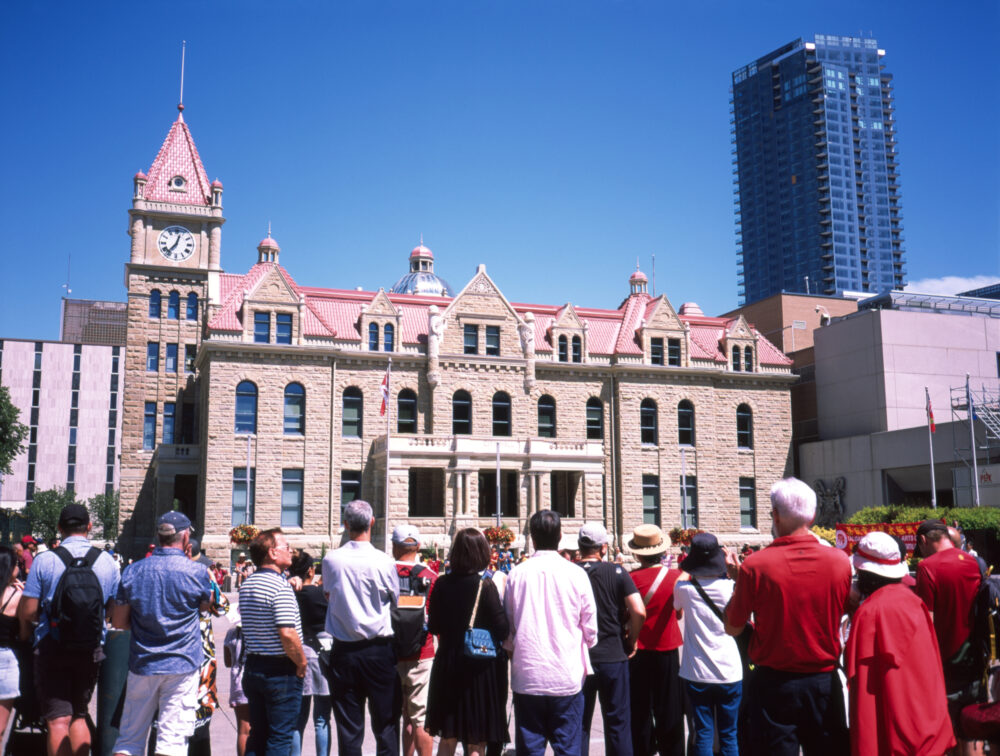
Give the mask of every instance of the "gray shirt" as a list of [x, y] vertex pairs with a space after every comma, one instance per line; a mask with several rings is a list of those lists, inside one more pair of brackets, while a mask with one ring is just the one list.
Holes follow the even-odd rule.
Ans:
[[326, 620], [326, 630], [335, 640], [352, 642], [393, 636], [389, 611], [399, 596], [399, 584], [394, 561], [389, 555], [377, 550], [368, 541], [350, 541], [339, 548], [327, 553], [322, 564], [323, 591], [327, 593], [329, 602]]

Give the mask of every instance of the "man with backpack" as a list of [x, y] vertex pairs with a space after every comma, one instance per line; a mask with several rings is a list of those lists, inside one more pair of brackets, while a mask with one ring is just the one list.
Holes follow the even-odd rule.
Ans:
[[89, 752], [90, 732], [87, 720], [88, 707], [97, 681], [105, 632], [105, 616], [118, 589], [120, 577], [118, 566], [109, 555], [92, 546], [87, 537], [92, 527], [88, 511], [83, 505], [73, 502], [62, 509], [58, 523], [62, 541], [58, 548], [38, 554], [28, 577], [20, 607], [21, 618], [37, 624], [34, 634], [34, 669], [36, 694], [41, 715], [47, 725], [47, 747], [49, 756]]
[[199, 611], [213, 608], [213, 590], [207, 567], [191, 560], [186, 553], [192, 525], [188, 517], [177, 511], [170, 511], [157, 518], [158, 546], [150, 556], [131, 565], [124, 571], [112, 611], [112, 622], [115, 628], [131, 629], [126, 698], [118, 737], [113, 753], [123, 756], [140, 756], [146, 753], [146, 739], [154, 716], [158, 710], [156, 755], [179, 756], [187, 753], [188, 740], [194, 732], [200, 671], [204, 655], [201, 638]]
[[917, 547], [924, 558], [918, 565], [915, 590], [931, 613], [943, 664], [948, 706], [961, 754], [975, 754], [973, 742], [963, 736], [960, 725], [960, 714], [963, 707], [978, 699], [983, 660], [972, 642], [972, 609], [981, 581], [980, 566], [975, 558], [954, 546], [945, 523], [939, 520], [924, 520], [917, 529]]
[[420, 534], [416, 526], [400, 525], [394, 529], [392, 537], [392, 550], [400, 586], [398, 605], [393, 617], [393, 624], [397, 656], [397, 668], [401, 682], [403, 705], [403, 756], [412, 756], [415, 751], [420, 756], [430, 756], [433, 752], [433, 739], [424, 728], [427, 705], [429, 680], [435, 652], [433, 637], [427, 633], [426, 618], [426, 604], [438, 574], [418, 561]]

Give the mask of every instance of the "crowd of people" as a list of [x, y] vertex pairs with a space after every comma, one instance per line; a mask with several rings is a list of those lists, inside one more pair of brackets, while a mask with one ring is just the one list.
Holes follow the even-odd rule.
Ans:
[[328, 756], [335, 736], [340, 756], [361, 755], [367, 712], [378, 755], [442, 753], [501, 755], [511, 743], [518, 754], [587, 755], [599, 699], [605, 753], [620, 756], [739, 754], [924, 755], [976, 752], [961, 713], [981, 698], [982, 668], [973, 663], [971, 609], [986, 569], [944, 522], [928, 519], [916, 532], [920, 564], [911, 579], [904, 544], [883, 532], [867, 533], [850, 558], [811, 533], [817, 498], [807, 485], [790, 477], [771, 489], [774, 541], [763, 550], [728, 551], [712, 533], [697, 532], [678, 566], [666, 557], [670, 545], [657, 525], [636, 526], [626, 546], [636, 565], [629, 571], [601, 522], [586, 522], [569, 550], [556, 511], [535, 512], [528, 524], [532, 557], [515, 559], [506, 547], [493, 548], [478, 528], [457, 531], [446, 562], [420, 559], [421, 534], [412, 524], [394, 528], [391, 556], [370, 543], [374, 518], [370, 505], [357, 499], [344, 508], [345, 543], [321, 558], [291, 548], [279, 527], [260, 532], [234, 568], [239, 603], [231, 608], [220, 587], [218, 563], [203, 555], [185, 514], [168, 511], [157, 520], [157, 543], [147, 557], [122, 568], [113, 552], [92, 547], [87, 508], [72, 503], [60, 513], [58, 543], [0, 549], [0, 725], [5, 726], [23, 685], [30, 684], [52, 756], [90, 752], [89, 711], [109, 626], [130, 631], [127, 679], [117, 726], [116, 756], [209, 754], [211, 713], [218, 707], [213, 618], [228, 613], [233, 622], [224, 644], [239, 756], [299, 756], [309, 720], [313, 722], [316, 754]]

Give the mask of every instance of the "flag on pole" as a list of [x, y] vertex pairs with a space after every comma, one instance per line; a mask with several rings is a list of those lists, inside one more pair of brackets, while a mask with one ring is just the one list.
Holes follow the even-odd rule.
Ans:
[[934, 417], [933, 412], [931, 401], [928, 392], [927, 396], [927, 400], [926, 409], [928, 421], [931, 433], [936, 433], [936, 425]]
[[380, 410], [380, 415], [383, 416], [386, 414], [387, 404], [389, 397], [389, 369], [388, 367], [381, 383], [380, 390], [382, 398]]

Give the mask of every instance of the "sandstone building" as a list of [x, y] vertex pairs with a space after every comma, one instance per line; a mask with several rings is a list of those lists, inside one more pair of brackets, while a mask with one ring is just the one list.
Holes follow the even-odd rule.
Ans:
[[[770, 532], [767, 490], [789, 470], [791, 361], [742, 318], [708, 318], [692, 302], [675, 309], [665, 296], [651, 297], [644, 274], [633, 272], [618, 309], [511, 302], [481, 264], [453, 297], [447, 284], [434, 285], [434, 254], [422, 244], [410, 254], [409, 271], [390, 292], [303, 287], [280, 262], [281, 250], [270, 234], [258, 246], [256, 263], [245, 273], [224, 273], [221, 266], [222, 183], [209, 182], [187, 126], [179, 115], [148, 173], [136, 174], [130, 219], [131, 259], [128, 265], [128, 334], [121, 473], [123, 524], [136, 549], [149, 542], [155, 517], [172, 506], [184, 508], [203, 529], [203, 544], [214, 557], [229, 553], [229, 528], [241, 522], [284, 527], [292, 544], [317, 551], [338, 541], [341, 504], [359, 495], [373, 503], [377, 513], [376, 542], [402, 520], [414, 522], [440, 546], [460, 527], [493, 525], [499, 497], [500, 518], [519, 534], [533, 511], [550, 507], [563, 514], [572, 533], [584, 520], [603, 519], [620, 544], [641, 521], [705, 527], [734, 542]], [[389, 374], [385, 413], [381, 386]]]

